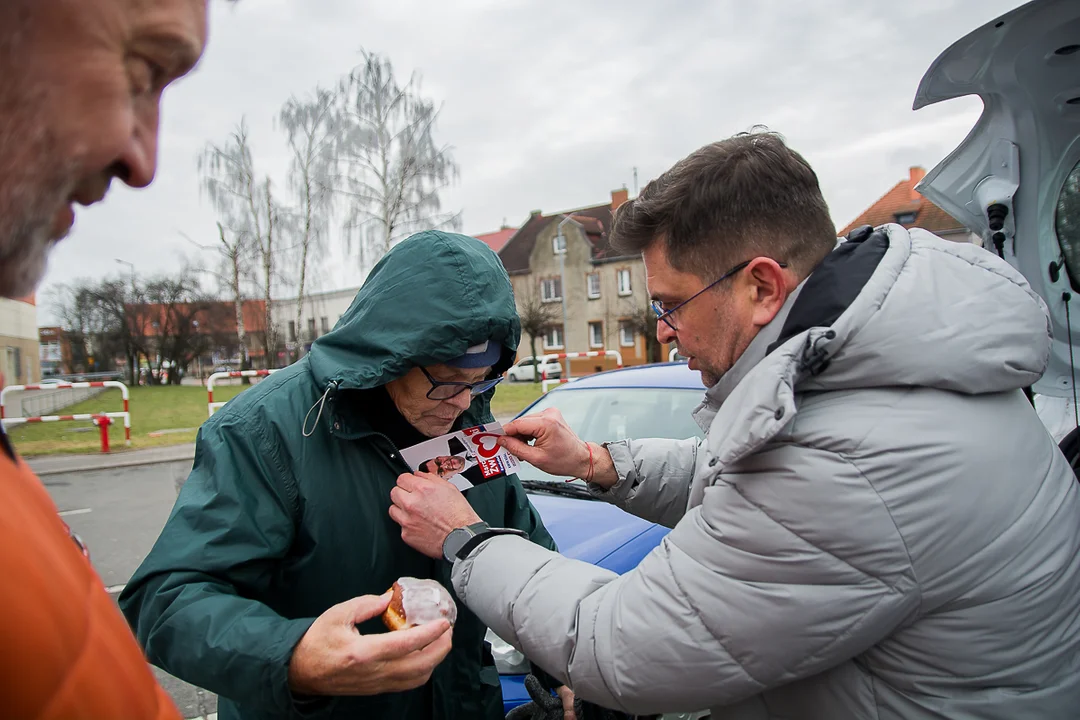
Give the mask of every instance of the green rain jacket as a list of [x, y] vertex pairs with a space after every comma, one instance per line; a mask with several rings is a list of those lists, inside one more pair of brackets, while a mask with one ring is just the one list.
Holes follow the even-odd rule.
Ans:
[[[120, 597], [120, 606], [153, 664], [190, 683], [218, 693], [220, 720], [302, 717], [414, 720], [467, 720], [503, 718], [499, 680], [481, 622], [460, 602], [452, 649], [426, 686], [412, 691], [365, 697], [304, 698], [292, 695], [286, 677], [292, 651], [317, 616], [335, 604], [365, 594], [383, 594], [399, 576], [432, 577], [452, 591], [449, 563], [432, 560], [406, 546], [388, 512], [397, 475], [410, 471], [389, 439], [365, 419], [353, 390], [378, 387], [406, 373], [411, 367], [437, 364], [464, 354], [468, 347], [489, 339], [502, 343], [504, 353], [492, 376], [503, 373], [512, 362], [521, 333], [510, 282], [496, 254], [476, 239], [440, 232], [423, 232], [397, 245], [375, 268], [334, 330], [316, 341], [307, 356], [236, 397], [200, 428], [194, 467], [157, 542]], [[536, 543], [554, 549], [554, 544], [515, 475], [471, 488], [465, 495], [478, 514], [491, 525], [525, 529]], [[490, 392], [476, 397], [456, 428], [491, 421]], [[361, 634], [386, 631], [377, 617], [359, 626]]]

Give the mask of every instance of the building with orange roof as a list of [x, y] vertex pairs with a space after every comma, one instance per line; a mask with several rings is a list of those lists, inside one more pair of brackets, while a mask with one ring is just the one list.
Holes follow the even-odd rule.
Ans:
[[865, 211], [838, 232], [838, 236], [845, 236], [856, 228], [865, 225], [876, 227], [889, 223], [899, 224], [907, 228], [922, 228], [944, 239], [981, 245], [981, 238], [917, 191], [916, 187], [927, 173], [922, 167], [915, 166], [910, 168], [909, 177], [899, 182]]

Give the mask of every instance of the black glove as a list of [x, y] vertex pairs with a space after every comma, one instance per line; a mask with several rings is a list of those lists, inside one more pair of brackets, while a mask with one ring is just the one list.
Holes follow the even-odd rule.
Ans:
[[[562, 701], [558, 696], [552, 695], [550, 691], [545, 688], [535, 676], [530, 674], [525, 679], [525, 687], [531, 698], [531, 702], [513, 709], [506, 715], [506, 720], [563, 720], [564, 716]], [[578, 720], [582, 720], [580, 715]]]

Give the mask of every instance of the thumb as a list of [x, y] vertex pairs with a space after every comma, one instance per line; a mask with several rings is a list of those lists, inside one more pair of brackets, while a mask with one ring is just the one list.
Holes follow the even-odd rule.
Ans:
[[513, 437], [507, 436], [501, 436], [498, 442], [503, 447], [509, 452], [520, 460], [534, 464], [534, 461], [543, 457], [543, 452], [523, 441]]
[[392, 597], [392, 592], [388, 591], [380, 596], [370, 595], [360, 596], [344, 602], [336, 606], [343, 611], [349, 623], [354, 624], [359, 624], [382, 614], [388, 606]]
[[376, 656], [383, 659], [391, 659], [404, 656], [412, 652], [426, 648], [451, 630], [451, 625], [445, 618], [405, 629], [368, 636], [376, 645]]

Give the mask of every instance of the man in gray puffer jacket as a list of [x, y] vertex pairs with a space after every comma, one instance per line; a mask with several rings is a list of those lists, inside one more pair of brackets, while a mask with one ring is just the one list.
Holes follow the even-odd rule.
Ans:
[[[709, 145], [677, 164], [617, 212], [614, 241], [645, 256], [650, 294], [660, 302], [659, 338], [675, 342], [710, 387], [695, 417], [708, 434], [704, 441], [636, 440], [586, 446], [553, 410], [513, 422], [506, 430], [536, 445], [507, 438], [507, 448], [549, 473], [586, 478], [596, 495], [674, 530], [635, 570], [622, 576], [557, 555], [513, 536], [496, 536], [458, 556], [453, 574], [457, 595], [492, 629], [587, 700], [638, 714], [710, 707], [715, 718], [913, 719], [946, 718], [1080, 718], [1080, 490], [1071, 470], [1021, 390], [1041, 376], [1050, 350], [1045, 306], [1017, 271], [974, 244], [954, 243], [896, 225], [860, 229], [838, 244], [814, 171], [776, 135], [756, 133]], [[412, 546], [434, 556], [449, 531], [477, 521], [459, 495], [430, 477], [400, 477], [391, 511]]]

